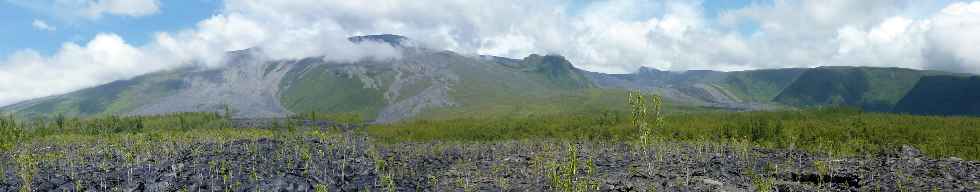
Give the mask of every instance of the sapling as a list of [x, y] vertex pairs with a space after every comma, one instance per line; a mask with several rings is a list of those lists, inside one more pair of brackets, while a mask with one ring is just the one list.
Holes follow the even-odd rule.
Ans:
[[[628, 93], [628, 102], [632, 109], [632, 125], [639, 130], [639, 137], [641, 146], [646, 146], [652, 143], [654, 138], [654, 129], [662, 129], [664, 125], [664, 121], [662, 111], [663, 98], [658, 95], [644, 96], [644, 94], [637, 91], [632, 91]], [[650, 107], [653, 107], [652, 112], [654, 116], [655, 124], [651, 127], [648, 123], [648, 117], [650, 112]]]
[[75, 168], [75, 156], [77, 156], [77, 153], [69, 153], [68, 158], [68, 167], [67, 169], [69, 173], [69, 177], [73, 182], [76, 191], [81, 191], [81, 183], [80, 179], [77, 174]]
[[220, 164], [221, 167], [220, 170], [223, 180], [223, 184], [225, 185], [229, 185], [227, 184], [230, 183], [232, 176], [232, 174], [228, 167], [228, 163], [227, 160], [222, 160]]
[[823, 185], [824, 183], [823, 179], [826, 174], [827, 176], [830, 170], [830, 169], [826, 161], [818, 160], [814, 162], [814, 166], [819, 175], [818, 178], [818, 185]]
[[18, 171], [20, 175], [22, 183], [21, 192], [32, 192], [32, 182], [38, 168], [38, 161], [33, 154], [28, 154], [22, 153], [15, 156], [15, 161], [17, 162], [19, 170]]
[[384, 191], [392, 192], [396, 191], [397, 188], [396, 188], [392, 173], [383, 173], [381, 179], [381, 181], [384, 186], [386, 190]]
[[5, 183], [7, 179], [6, 164], [4, 163], [0, 163], [0, 183]]
[[508, 191], [509, 187], [510, 189], [510, 184], [508, 179], [506, 178], [497, 178], [497, 184], [499, 188], [503, 191]]
[[316, 184], [314, 187], [314, 191], [317, 192], [328, 192], [329, 190], [329, 189], [326, 185], [320, 184]]
[[208, 173], [207, 177], [209, 188], [215, 188], [215, 186], [214, 182], [216, 179], [217, 171], [218, 167], [217, 162], [216, 162], [213, 160], [208, 160]]
[[260, 180], [260, 179], [257, 172], [256, 167], [254, 164], [252, 167], [251, 165], [250, 178], [252, 182], [256, 182]]
[[895, 174], [896, 179], [895, 180], [896, 188], [901, 192], [907, 192], [908, 190], [905, 185], [906, 185], [904, 181], [903, 180], [903, 174], [901, 169], [898, 169], [896, 175]]
[[310, 150], [308, 144], [304, 142], [300, 143], [299, 142], [300, 147], [299, 151], [301, 154], [300, 158], [303, 163], [303, 175], [308, 176], [310, 168], [310, 163], [312, 159], [312, 155]]

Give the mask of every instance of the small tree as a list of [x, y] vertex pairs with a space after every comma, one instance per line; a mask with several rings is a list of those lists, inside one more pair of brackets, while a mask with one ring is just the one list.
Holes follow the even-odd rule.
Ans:
[[66, 118], [63, 114], [60, 113], [56, 115], [55, 120], [56, 125], [59, 130], [63, 130], [65, 128]]
[[[664, 126], [664, 121], [662, 111], [662, 104], [663, 100], [661, 96], [657, 95], [651, 95], [647, 96], [639, 91], [630, 91], [628, 94], [628, 102], [632, 109], [632, 125], [639, 130], [639, 134], [640, 144], [645, 146], [651, 143], [653, 138], [654, 129], [660, 128]], [[655, 124], [650, 126], [647, 119], [650, 114], [650, 107], [653, 107], [652, 112], [654, 116]]]
[[224, 107], [224, 118], [229, 119], [229, 121], [232, 117], [233, 113], [231, 108], [229, 104], [225, 104]]

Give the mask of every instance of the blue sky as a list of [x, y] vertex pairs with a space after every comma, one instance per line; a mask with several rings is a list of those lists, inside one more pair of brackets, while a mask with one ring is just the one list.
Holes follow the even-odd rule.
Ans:
[[[27, 7], [10, 0], [3, 0], [0, 4], [0, 30], [4, 31], [4, 35], [0, 35], [0, 48], [0, 55], [7, 55], [16, 50], [27, 48], [35, 50], [45, 55], [49, 55], [60, 48], [64, 42], [74, 42], [78, 44], [83, 44], [99, 33], [116, 33], [132, 45], [142, 45], [151, 39], [154, 33], [161, 32], [175, 31], [193, 27], [197, 22], [208, 18], [218, 12], [222, 4], [219, 0], [190, 0], [168, 1], [162, 2], [159, 13], [141, 17], [119, 16], [109, 16], [94, 20], [67, 18], [50, 13], [52, 11], [37, 7]], [[53, 31], [40, 30], [31, 26], [34, 20], [40, 20], [57, 28]]]

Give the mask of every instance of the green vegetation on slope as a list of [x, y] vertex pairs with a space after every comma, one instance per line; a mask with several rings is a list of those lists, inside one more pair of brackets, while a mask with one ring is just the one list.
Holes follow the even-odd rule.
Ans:
[[922, 78], [910, 92], [899, 102], [895, 108], [895, 112], [904, 113], [930, 115], [965, 115], [980, 116], [980, 76], [967, 77], [947, 76], [930, 76]]
[[[438, 75], [455, 76], [459, 78], [448, 84], [448, 101], [457, 104], [450, 107], [428, 108], [422, 118], [443, 117], [448, 114], [453, 117], [463, 114], [484, 113], [488, 111], [520, 111], [522, 107], [537, 103], [545, 103], [537, 106], [546, 106], [550, 109], [560, 109], [564, 107], [552, 105], [560, 102], [565, 105], [574, 104], [564, 101], [581, 101], [580, 97], [597, 93], [603, 91], [584, 91], [594, 86], [580, 70], [574, 68], [567, 60], [559, 56], [542, 56], [534, 55], [511, 65], [496, 63], [487, 60], [475, 59], [450, 52], [436, 52], [408, 55], [404, 60], [408, 62], [420, 62], [426, 66], [446, 66], [445, 71], [430, 72]], [[377, 88], [364, 85], [360, 77], [352, 77], [343, 71], [336, 71], [343, 67], [336, 65], [312, 65], [301, 60], [286, 76], [282, 82], [282, 105], [294, 113], [322, 112], [327, 113], [352, 112], [361, 114], [368, 119], [375, 117], [381, 108], [387, 105], [384, 94], [390, 87], [396, 72], [392, 69], [381, 67], [372, 68], [372, 63], [360, 63], [352, 64], [365, 68], [365, 76], [377, 80]], [[418, 78], [401, 85], [396, 98], [387, 98], [399, 101], [419, 94], [431, 86], [440, 86], [428, 78]], [[401, 74], [402, 78], [417, 74]], [[402, 73], [414, 73], [411, 71], [402, 71]]]
[[105, 110], [107, 106], [119, 99], [121, 94], [137, 83], [133, 80], [115, 81], [114, 82], [104, 85], [68, 94], [68, 95], [50, 99], [23, 109], [21, 114], [24, 116], [38, 116], [48, 114], [65, 114], [73, 116], [86, 116], [98, 114]]
[[771, 101], [808, 69], [792, 68], [787, 69], [782, 69], [760, 70], [748, 71], [730, 72], [728, 76], [719, 83], [721, 84], [741, 99], [745, 101], [762, 102], [767, 102]]
[[34, 103], [24, 106], [13, 105], [6, 108], [14, 109], [17, 115], [23, 117], [35, 117], [52, 116], [57, 114], [76, 117], [83, 117], [103, 115], [110, 115], [123, 113], [154, 100], [174, 93], [186, 85], [181, 80], [176, 80], [181, 70], [175, 71], [166, 71], [154, 73], [127, 80], [120, 80], [103, 85], [77, 91], [60, 96], [39, 99]]
[[940, 73], [932, 71], [921, 71], [908, 69], [894, 68], [850, 67], [820, 67], [806, 71], [781, 93], [775, 97], [774, 101], [785, 104], [804, 107], [817, 106], [850, 106], [859, 107], [866, 110], [886, 112], [891, 111], [894, 106], [915, 84], [922, 76]]
[[523, 59], [520, 65], [525, 66], [527, 71], [543, 77], [546, 81], [559, 88], [570, 89], [595, 87], [589, 79], [584, 75], [582, 71], [576, 68], [567, 60], [564, 57], [556, 55], [550, 55], [542, 56], [533, 54]]
[[578, 69], [574, 69], [564, 58], [557, 56], [543, 56], [533, 55], [523, 60], [516, 60], [512, 63], [504, 62], [500, 63], [484, 60], [474, 60], [452, 53], [441, 53], [435, 56], [442, 57], [434, 60], [450, 62], [449, 69], [461, 77], [450, 89], [449, 96], [457, 105], [446, 107], [428, 109], [414, 119], [448, 119], [466, 117], [512, 116], [523, 116], [528, 114], [594, 110], [616, 108], [625, 110], [625, 90], [592, 88], [592, 84]]
[[[554, 91], [518, 99], [506, 99], [509, 97], [499, 97], [495, 100], [483, 100], [477, 103], [471, 103], [459, 106], [430, 109], [419, 115], [415, 120], [445, 120], [463, 118], [520, 118], [533, 116], [578, 113], [587, 114], [601, 111], [612, 112], [610, 111], [624, 112], [630, 108], [627, 102], [627, 91], [620, 89], [608, 89], [590, 88], [577, 91]], [[677, 114], [684, 113], [692, 113], [712, 111], [717, 110], [692, 106], [668, 100], [665, 104], [668, 112]]]
[[[316, 66], [302, 74], [294, 74], [284, 79], [283, 84], [288, 84], [281, 93], [281, 102], [283, 106], [293, 112], [298, 113], [318, 112], [329, 113], [351, 112], [363, 115], [365, 117], [374, 117], [381, 108], [385, 106], [383, 91], [378, 88], [370, 88], [365, 86], [361, 80], [337, 71], [328, 70], [324, 65]], [[303, 70], [299, 66], [296, 70]]]

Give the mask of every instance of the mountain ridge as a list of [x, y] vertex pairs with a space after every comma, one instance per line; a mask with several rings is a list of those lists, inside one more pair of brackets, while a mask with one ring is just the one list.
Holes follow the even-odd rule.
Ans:
[[[449, 51], [431, 50], [414, 46], [410, 39], [394, 34], [350, 37], [350, 41], [356, 43], [368, 41], [386, 43], [403, 51], [401, 58], [384, 60], [368, 59], [351, 62], [326, 61], [321, 57], [287, 60], [270, 60], [261, 56], [261, 50], [257, 48], [229, 52], [224, 66], [216, 68], [182, 68], [152, 73], [64, 94], [34, 99], [0, 107], [0, 111], [9, 112], [24, 116], [42, 116], [56, 114], [75, 116], [119, 115], [148, 115], [190, 111], [207, 111], [220, 112], [226, 108], [234, 108], [234, 115], [241, 117], [280, 117], [309, 112], [338, 113], [355, 113], [378, 122], [393, 122], [439, 112], [465, 114], [470, 110], [496, 110], [506, 114], [519, 113], [527, 107], [561, 111], [567, 109], [567, 103], [590, 103], [591, 108], [611, 108], [622, 103], [622, 94], [627, 90], [638, 90], [662, 95], [673, 104], [727, 110], [767, 110], [840, 104], [867, 107], [863, 101], [885, 98], [892, 102], [887, 109], [867, 108], [878, 111], [885, 111], [898, 102], [894, 95], [915, 83], [911, 77], [950, 73], [896, 68], [850, 67], [785, 68], [725, 72], [708, 70], [664, 71], [645, 67], [628, 74], [606, 74], [579, 69], [561, 55], [543, 55], [533, 54], [521, 59], [482, 55], [468, 56]], [[828, 83], [830, 88], [816, 90], [832, 96], [821, 96], [807, 91]], [[903, 79], [899, 84], [880, 74], [912, 74], [893, 76]], [[847, 98], [854, 102], [829, 102], [835, 97]], [[859, 71], [839, 74], [835, 71]], [[857, 78], [852, 81], [836, 81]]]

